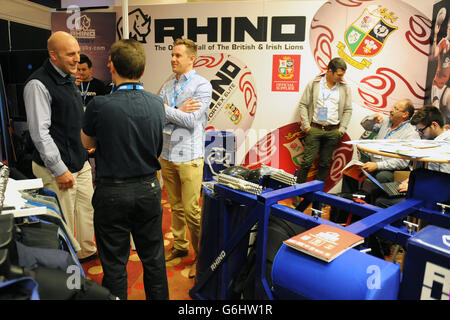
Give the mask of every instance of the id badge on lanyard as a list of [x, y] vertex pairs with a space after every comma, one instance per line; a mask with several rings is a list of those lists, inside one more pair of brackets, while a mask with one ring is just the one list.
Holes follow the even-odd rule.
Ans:
[[165, 125], [163, 129], [163, 134], [170, 135], [171, 135], [174, 129], [174, 124], [169, 123]]
[[86, 90], [84, 90], [83, 86], [83, 82], [80, 83], [82, 96], [83, 102], [83, 109], [85, 112], [86, 108], [86, 99], [88, 92], [88, 91], [90, 84], [91, 81], [89, 81], [87, 85]]
[[318, 108], [318, 113], [317, 118], [318, 116], [318, 121], [328, 121], [328, 110], [326, 106], [326, 102], [330, 97], [334, 90], [335, 90], [336, 86], [331, 89], [326, 97], [325, 96], [326, 85], [324, 79], [324, 82], [322, 82], [322, 96], [323, 106]]
[[[171, 107], [176, 108], [176, 102], [179, 95], [182, 92], [186, 86], [192, 79], [195, 75], [197, 73], [194, 71], [190, 77], [185, 81], [177, 92], [175, 86], [175, 81], [172, 88], [172, 96]], [[170, 135], [172, 134], [175, 127], [174, 124], [169, 123], [164, 126], [163, 130], [163, 134]]]
[[328, 109], [325, 107], [319, 107], [318, 110], [318, 121], [326, 121], [328, 120], [327, 111]]
[[177, 92], [176, 92], [175, 88], [176, 86], [175, 82], [174, 82], [172, 90], [172, 98], [171, 107], [173, 107], [177, 108], [176, 106], [176, 102], [180, 93], [183, 91], [186, 86], [192, 79], [196, 74], [196, 72], [194, 71], [189, 78], [185, 81]]

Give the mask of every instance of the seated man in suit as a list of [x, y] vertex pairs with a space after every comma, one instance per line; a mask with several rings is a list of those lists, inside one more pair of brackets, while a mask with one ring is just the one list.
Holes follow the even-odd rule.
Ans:
[[[444, 127], [444, 119], [440, 110], [436, 106], [428, 105], [422, 108], [414, 115], [410, 121], [412, 125], [415, 125], [417, 131], [422, 139], [441, 141], [446, 141], [450, 142], [450, 130], [446, 130]], [[375, 205], [382, 207], [388, 207], [404, 200], [404, 197], [395, 198], [379, 197], [375, 200]], [[430, 162], [428, 165], [428, 169], [436, 171], [450, 173], [450, 164], [444, 163]], [[406, 179], [399, 185], [398, 190], [401, 192], [407, 192], [409, 179]]]

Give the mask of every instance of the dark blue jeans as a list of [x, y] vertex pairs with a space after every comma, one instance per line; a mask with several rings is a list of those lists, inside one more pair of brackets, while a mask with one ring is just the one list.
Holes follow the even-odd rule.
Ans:
[[109, 289], [113, 294], [124, 300], [127, 300], [127, 272], [126, 268], [130, 250], [130, 232], [133, 237], [138, 255], [142, 263], [144, 272], [143, 276], [146, 299], [169, 299], [162, 230], [161, 188], [156, 175], [136, 182], [116, 183], [107, 183], [101, 182], [97, 183], [92, 201], [94, 209], [94, 227], [99, 257], [102, 264], [104, 275], [102, 285]]

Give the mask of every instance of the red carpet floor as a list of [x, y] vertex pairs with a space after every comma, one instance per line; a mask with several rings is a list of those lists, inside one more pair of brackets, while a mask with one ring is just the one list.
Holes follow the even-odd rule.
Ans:
[[[169, 295], [171, 300], [190, 300], [189, 290], [194, 284], [194, 279], [189, 279], [188, 274], [194, 258], [192, 247], [191, 246], [188, 257], [179, 258], [169, 261], [166, 265], [169, 290]], [[130, 250], [130, 255], [127, 267], [128, 277], [128, 300], [144, 300], [145, 296], [143, 282], [143, 274], [142, 265], [135, 250]], [[163, 217], [162, 230], [163, 230], [165, 250], [167, 255], [168, 250], [172, 247], [173, 239], [170, 228], [171, 222], [171, 211], [164, 188], [163, 189], [162, 197]], [[87, 278], [101, 285], [103, 272], [99, 258], [82, 264]]]

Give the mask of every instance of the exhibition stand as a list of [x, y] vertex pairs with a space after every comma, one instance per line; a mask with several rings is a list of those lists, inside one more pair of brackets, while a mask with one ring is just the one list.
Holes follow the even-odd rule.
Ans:
[[[202, 236], [198, 264], [198, 277], [194, 286], [189, 292], [193, 299], [235, 299], [233, 290], [240, 270], [245, 263], [249, 247], [249, 241], [256, 225], [256, 272], [254, 280], [255, 299], [435, 299], [448, 298], [450, 275], [450, 213], [442, 208], [439, 204], [448, 202], [450, 198], [450, 174], [424, 169], [417, 169], [411, 172], [407, 196], [404, 201], [385, 209], [365, 203], [360, 203], [323, 192], [324, 182], [314, 181], [301, 184], [285, 185], [272, 181], [257, 195], [212, 182], [203, 188]], [[287, 220], [308, 229], [320, 224], [327, 224], [344, 229], [365, 238], [365, 242], [358, 247], [350, 249], [329, 263], [318, 260], [313, 257], [297, 251], [282, 244], [277, 253], [270, 274], [266, 269], [269, 219], [273, 216]], [[406, 249], [402, 277], [399, 265], [361, 252], [368, 247], [367, 239], [371, 235], [390, 240]], [[362, 218], [358, 221], [345, 227], [320, 218], [320, 208], [325, 204], [351, 212]], [[295, 196], [299, 196], [311, 201], [318, 214], [309, 215], [278, 203]], [[429, 225], [419, 231], [414, 231], [406, 219], [409, 217], [420, 219]], [[369, 285], [370, 270], [377, 270], [377, 280], [374, 285]]]

